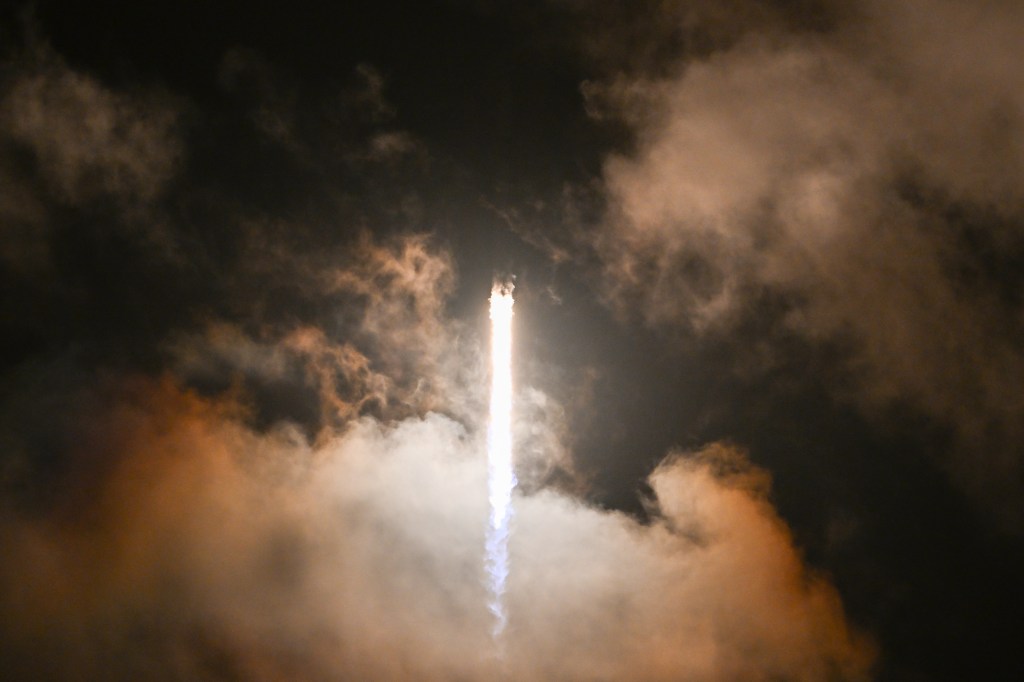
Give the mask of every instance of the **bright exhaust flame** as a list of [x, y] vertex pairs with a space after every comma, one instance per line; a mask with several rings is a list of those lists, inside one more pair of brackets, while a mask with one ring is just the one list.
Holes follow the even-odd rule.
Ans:
[[508, 619], [503, 600], [509, 569], [509, 554], [508, 545], [512, 512], [511, 501], [512, 491], [516, 484], [512, 463], [511, 413], [512, 403], [512, 375], [511, 371], [512, 347], [513, 285], [509, 283], [494, 283], [490, 299], [490, 318], [492, 322], [491, 345], [491, 397], [487, 438], [488, 454], [488, 490], [490, 514], [486, 543], [486, 568], [490, 593], [489, 608], [495, 618], [493, 633], [496, 640], [505, 629]]

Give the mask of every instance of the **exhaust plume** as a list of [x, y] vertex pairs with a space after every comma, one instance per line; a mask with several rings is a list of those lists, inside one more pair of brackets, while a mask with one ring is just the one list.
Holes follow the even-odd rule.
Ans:
[[491, 342], [491, 396], [487, 439], [488, 455], [488, 494], [490, 513], [486, 541], [486, 556], [485, 565], [490, 596], [489, 608], [495, 619], [492, 633], [497, 641], [507, 625], [508, 616], [503, 601], [509, 569], [508, 554], [509, 527], [512, 514], [511, 495], [516, 482], [512, 464], [511, 416], [512, 388], [511, 368], [512, 346], [513, 285], [509, 283], [495, 283], [490, 296]]

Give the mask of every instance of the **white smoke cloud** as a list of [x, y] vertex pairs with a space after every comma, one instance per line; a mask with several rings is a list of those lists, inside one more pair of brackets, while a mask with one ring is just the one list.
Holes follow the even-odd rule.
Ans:
[[659, 512], [647, 526], [619, 513], [598, 510], [551, 491], [518, 499], [512, 548], [512, 573], [507, 596], [512, 619], [503, 660], [494, 657], [481, 568], [486, 508], [485, 460], [481, 438], [451, 419], [433, 413], [388, 425], [364, 418], [315, 448], [286, 425], [261, 435], [247, 428], [236, 405], [197, 398], [168, 382], [135, 384], [103, 412], [76, 454], [112, 465], [92, 501], [73, 516], [5, 522], [2, 584], [6, 670], [39, 678], [213, 679], [233, 675], [255, 680], [296, 679], [517, 679], [866, 679], [871, 647], [846, 624], [837, 594], [827, 581], [804, 567], [788, 532], [765, 498], [767, 478], [723, 445], [666, 461], [651, 478]]
[[867, 2], [832, 30], [812, 33], [754, 31], [709, 56], [680, 63], [669, 78], [629, 78], [586, 88], [593, 106], [604, 114], [619, 113], [637, 134], [636, 150], [607, 159], [604, 172], [609, 209], [605, 230], [593, 241], [606, 266], [610, 298], [627, 310], [636, 301], [649, 323], [680, 325], [697, 332], [726, 332], [754, 314], [766, 293], [787, 301], [783, 327], [814, 341], [852, 340], [853, 364], [861, 380], [856, 399], [870, 410], [904, 400], [955, 428], [958, 456], [949, 463], [959, 481], [1017, 524], [1021, 460], [1016, 454], [1024, 406], [1019, 397], [1024, 361], [1018, 341], [1023, 318], [1018, 281], [1000, 271], [999, 261], [1024, 250], [1024, 145], [1024, 84], [1015, 65], [1023, 56], [1017, 39], [1024, 17], [1015, 3], [970, 4], [923, 0], [899, 5]]

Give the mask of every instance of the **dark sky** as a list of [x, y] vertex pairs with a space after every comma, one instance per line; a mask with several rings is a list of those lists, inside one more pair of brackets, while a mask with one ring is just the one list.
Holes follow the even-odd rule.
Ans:
[[[276, 679], [1001, 680], [1024, 679], [1019, 647], [1024, 549], [1024, 12], [1017, 2], [772, 0], [325, 3], [38, 3], [5, 3], [0, 22], [0, 667], [10, 679]], [[503, 661], [491, 650], [480, 571], [485, 510], [481, 429], [486, 409], [486, 298], [495, 277], [516, 280], [516, 457], [520, 481], [508, 601], [512, 619]]]

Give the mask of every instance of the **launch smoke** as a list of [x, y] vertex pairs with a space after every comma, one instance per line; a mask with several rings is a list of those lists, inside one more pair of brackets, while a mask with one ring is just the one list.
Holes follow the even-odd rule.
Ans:
[[512, 465], [511, 412], [512, 402], [512, 378], [511, 373], [513, 300], [511, 283], [495, 283], [490, 296], [491, 342], [491, 396], [487, 437], [489, 518], [486, 540], [486, 556], [485, 563], [489, 592], [489, 608], [495, 618], [492, 633], [497, 641], [509, 621], [503, 600], [509, 569], [509, 555], [508, 544], [512, 512], [511, 497], [516, 481]]

